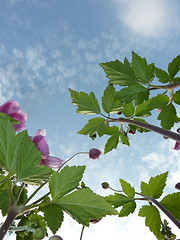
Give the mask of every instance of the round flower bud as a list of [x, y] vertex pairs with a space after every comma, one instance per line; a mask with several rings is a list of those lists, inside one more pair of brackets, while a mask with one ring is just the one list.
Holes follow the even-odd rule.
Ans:
[[122, 111], [120, 111], [116, 114], [121, 115], [122, 113]]
[[109, 183], [105, 182], [104, 182], [101, 184], [103, 189], [108, 189], [109, 187]]
[[177, 132], [180, 133], [180, 128], [179, 129], [178, 127]]
[[137, 132], [135, 131], [129, 130], [128, 133], [131, 135], [133, 135]]
[[176, 184], [175, 187], [176, 189], [180, 190], [180, 182]]
[[33, 234], [34, 239], [36, 240], [40, 240], [44, 238], [45, 237], [45, 233], [43, 229], [42, 228], [39, 228], [35, 229], [35, 230]]
[[89, 157], [92, 159], [97, 160], [95, 159], [99, 159], [99, 155], [100, 156], [102, 152], [98, 149], [97, 149], [94, 148], [90, 149], [89, 153]]
[[52, 236], [48, 239], [51, 240], [63, 240], [60, 236], [56, 235]]

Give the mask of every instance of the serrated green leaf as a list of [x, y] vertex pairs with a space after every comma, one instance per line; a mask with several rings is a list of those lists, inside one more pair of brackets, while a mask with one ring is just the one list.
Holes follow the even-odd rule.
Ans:
[[169, 211], [180, 221], [180, 192], [175, 192], [177, 193], [170, 194], [166, 196], [162, 199], [160, 203]]
[[103, 68], [107, 75], [105, 76], [108, 77], [110, 79], [109, 83], [116, 84], [118, 84], [122, 86], [131, 85], [136, 83], [137, 81], [136, 77], [127, 59], [125, 57], [124, 64], [118, 60], [105, 63], [101, 63], [100, 66]]
[[141, 104], [137, 106], [135, 113], [136, 116], [141, 117], [146, 117], [151, 115], [150, 111], [152, 111], [154, 109], [161, 109], [166, 106], [169, 102], [170, 101], [169, 97], [163, 94], [158, 94], [158, 95], [149, 99]]
[[158, 240], [163, 239], [163, 236], [160, 231], [161, 227], [161, 220], [160, 215], [158, 209], [154, 206], [150, 206], [144, 205], [146, 206], [141, 206], [143, 207], [139, 210], [139, 214], [138, 215], [142, 217], [145, 217], [145, 223], [148, 228], [149, 226], [150, 231], [157, 237]]
[[168, 173], [169, 172], [165, 172], [165, 173], [158, 175], [154, 177], [151, 177], [149, 182], [148, 184], [143, 182], [141, 182], [141, 193], [145, 195], [150, 196], [156, 199], [157, 199], [162, 195], [164, 188], [166, 185], [166, 181]]
[[114, 86], [111, 84], [109, 85], [108, 85], [104, 92], [103, 96], [102, 97], [102, 104], [103, 108], [106, 113], [116, 113], [120, 111], [123, 104], [122, 102], [116, 99], [115, 98], [115, 97], [117, 93], [115, 90]]
[[145, 84], [150, 82], [154, 79], [155, 75], [154, 74], [155, 68], [153, 63], [148, 65], [145, 58], [142, 58], [139, 56], [134, 52], [132, 52], [132, 64], [131, 64], [137, 78], [139, 82]]
[[136, 84], [129, 86], [122, 89], [118, 92], [116, 96], [119, 100], [125, 102], [123, 103], [128, 103], [132, 101], [135, 101], [135, 104], [138, 105], [142, 103], [144, 101], [148, 99], [149, 95], [149, 90], [141, 85], [139, 84]]
[[2, 214], [2, 216], [4, 216], [8, 213], [7, 212], [9, 205], [10, 201], [8, 189], [7, 184], [4, 185], [6, 186], [1, 186], [0, 184], [0, 207]]
[[119, 141], [119, 133], [116, 133], [112, 135], [107, 141], [105, 147], [104, 154], [105, 154], [112, 150], [112, 149], [116, 149]]
[[180, 55], [177, 56], [177, 57], [173, 59], [171, 63], [169, 63], [168, 67], [168, 71], [171, 78], [171, 79], [174, 78], [174, 77], [178, 72], [180, 69]]
[[122, 133], [120, 132], [119, 134], [122, 144], [124, 144], [128, 146], [130, 146], [129, 139], [128, 141], [129, 138]]
[[12, 118], [5, 113], [0, 112], [0, 118], [3, 120], [8, 120], [14, 125], [20, 123], [18, 120]]
[[116, 193], [113, 194], [115, 195], [110, 195], [105, 197], [106, 201], [108, 202], [116, 208], [120, 206], [124, 205], [124, 204], [134, 200], [134, 198], [130, 197], [127, 196], [122, 194]]
[[175, 103], [180, 105], [180, 90], [176, 92], [175, 93], [173, 97], [173, 100]]
[[40, 151], [38, 151], [36, 146], [30, 139], [27, 133], [27, 131], [22, 131], [24, 132], [19, 133], [17, 137], [18, 146], [19, 146], [17, 151], [15, 152], [14, 156], [16, 164], [16, 181], [22, 181], [29, 184], [38, 184], [42, 181], [44, 180], [48, 180], [53, 170], [47, 167], [48, 166], [40, 165], [40, 163], [42, 159], [41, 155], [42, 155]]
[[162, 110], [158, 116], [157, 120], [161, 120], [161, 126], [166, 129], [170, 130], [174, 125], [174, 123], [178, 123], [179, 121], [179, 119], [176, 114], [176, 110], [173, 104], [171, 103], [169, 104], [165, 107]]
[[111, 126], [113, 127], [107, 127], [104, 132], [104, 134], [111, 135], [115, 134], [119, 134], [119, 127], [115, 126]]
[[59, 172], [53, 172], [53, 173], [50, 180], [49, 185], [50, 190], [53, 201], [60, 198], [71, 191], [78, 187], [81, 180], [82, 179], [85, 168], [85, 166], [70, 166], [72, 167], [66, 166]]
[[135, 114], [134, 113], [135, 108], [132, 102], [128, 102], [130, 103], [125, 104], [122, 109], [121, 111], [122, 111], [126, 118], [127, 117], [131, 117]]
[[156, 76], [159, 80], [160, 82], [165, 83], [169, 82], [171, 79], [168, 73], [165, 71], [161, 69], [157, 68], [155, 68], [155, 72]]
[[83, 129], [82, 129], [78, 132], [79, 134], [88, 135], [92, 136], [93, 135], [97, 133], [100, 137], [104, 134], [104, 132], [108, 126], [109, 126], [108, 121], [107, 122], [104, 118], [98, 117], [90, 119], [86, 125], [85, 125]]
[[119, 213], [102, 197], [94, 193], [88, 188], [84, 188], [73, 192], [68, 195], [64, 196], [56, 201], [56, 202], [62, 209], [68, 213], [76, 220], [81, 224], [86, 225], [84, 226], [89, 226], [89, 220], [92, 219], [98, 219], [107, 215], [115, 215]]
[[4, 119], [0, 118], [0, 166], [3, 170], [4, 169], [13, 174], [15, 173], [15, 169], [14, 168], [12, 169], [13, 162], [14, 158], [14, 152], [16, 147], [15, 144], [15, 130], [13, 125], [8, 119], [2, 120]]
[[43, 211], [44, 211], [44, 218], [47, 223], [48, 227], [50, 228], [54, 235], [56, 233], [59, 228], [60, 228], [64, 218], [63, 212], [61, 208], [57, 205], [53, 204], [46, 206]]
[[86, 114], [90, 114], [88, 115], [94, 114], [98, 114], [100, 113], [100, 109], [99, 104], [93, 92], [91, 92], [88, 96], [88, 94], [84, 92], [80, 92], [80, 93], [75, 91], [71, 89], [69, 89], [71, 95], [72, 103], [76, 106], [78, 107], [77, 112], [77, 113]]
[[124, 204], [119, 214], [119, 217], [124, 217], [129, 215], [129, 214], [134, 212], [136, 208], [136, 204], [135, 201], [131, 201], [129, 202]]
[[134, 198], [135, 194], [135, 189], [132, 187], [131, 187], [130, 183], [129, 183], [122, 179], [120, 179], [121, 186], [124, 193], [128, 196]]

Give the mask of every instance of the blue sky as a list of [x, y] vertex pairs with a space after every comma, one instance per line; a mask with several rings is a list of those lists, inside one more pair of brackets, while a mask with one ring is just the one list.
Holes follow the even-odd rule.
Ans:
[[[122, 61], [126, 56], [131, 61], [131, 52], [134, 51], [143, 57], [147, 58], [148, 62], [155, 62], [156, 66], [166, 70], [168, 63], [179, 54], [180, 30], [180, 4], [178, 0], [151, 0], [147, 1], [141, 0], [93, 0], [89, 1], [79, 0], [8, 0], [0, 2], [0, 105], [7, 100], [12, 99], [19, 101], [20, 105], [28, 114], [27, 128], [30, 135], [34, 135], [37, 129], [46, 129], [48, 142], [50, 146], [51, 154], [65, 160], [73, 154], [79, 151], [86, 151], [93, 147], [103, 150], [105, 143], [105, 138], [99, 139], [93, 142], [87, 137], [76, 134], [86, 123], [89, 117], [76, 114], [76, 107], [72, 105], [68, 89], [69, 87], [77, 91], [94, 91], [95, 95], [100, 99], [108, 81], [99, 63], [118, 59]], [[119, 177], [129, 181], [138, 189], [141, 180], [148, 181], [149, 177], [170, 170], [169, 174], [167, 192], [174, 192], [174, 186], [179, 180], [180, 165], [178, 152], [172, 149], [175, 142], [169, 140], [165, 141], [162, 137], [152, 133], [142, 135], [138, 133], [131, 138], [131, 147], [119, 146], [117, 150], [102, 156], [99, 161], [91, 161], [86, 157], [78, 157], [70, 164], [87, 164], [84, 180], [94, 191], [102, 195], [111, 193], [101, 189], [100, 182], [109, 181], [114, 188], [119, 188]], [[140, 240], [151, 240], [155, 238], [144, 225], [144, 219], [138, 217], [137, 212], [131, 216], [123, 219], [111, 217], [104, 218], [99, 224], [84, 230], [84, 239], [111, 239], [115, 240], [120, 238], [128, 240], [135, 236]], [[79, 239], [81, 227], [78, 223], [70, 221], [67, 215], [59, 233], [64, 239]], [[177, 233], [177, 228], [173, 231]]]

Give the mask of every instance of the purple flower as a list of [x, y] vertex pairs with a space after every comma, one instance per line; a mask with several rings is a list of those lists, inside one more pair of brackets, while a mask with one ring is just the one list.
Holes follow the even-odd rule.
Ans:
[[40, 164], [41, 165], [45, 165], [51, 168], [57, 169], [63, 165], [64, 161], [56, 157], [49, 156], [50, 154], [49, 147], [47, 143], [46, 136], [46, 131], [47, 130], [43, 129], [44, 130], [38, 129], [34, 138], [30, 137], [32, 141], [36, 144], [37, 148], [41, 153], [42, 151], [42, 160]]
[[180, 150], [180, 142], [176, 142], [173, 149], [176, 150]]
[[26, 123], [27, 117], [27, 113], [26, 113], [22, 110], [19, 109], [19, 103], [15, 101], [11, 100], [8, 101], [1, 106], [0, 107], [0, 112], [5, 113], [9, 116], [16, 120], [17, 120], [21, 123], [17, 124], [14, 125], [16, 131], [20, 131], [24, 129], [26, 126], [25, 121]]
[[100, 156], [102, 152], [100, 150], [93, 148], [91, 149], [90, 149], [89, 153], [89, 157], [92, 159], [97, 160], [95, 159], [99, 159], [99, 155]]
[[176, 189], [180, 190], [180, 182], [176, 184], [175, 187]]

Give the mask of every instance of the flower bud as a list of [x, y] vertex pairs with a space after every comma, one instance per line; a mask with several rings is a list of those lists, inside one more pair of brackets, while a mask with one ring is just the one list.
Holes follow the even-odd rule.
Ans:
[[131, 135], [133, 135], [137, 132], [135, 131], [129, 130], [128, 133]]
[[43, 229], [42, 228], [39, 228], [35, 229], [35, 230], [33, 234], [34, 239], [36, 240], [40, 240], [44, 238], [45, 237], [45, 233]]
[[89, 157], [92, 159], [97, 160], [95, 159], [99, 159], [99, 155], [100, 156], [102, 152], [100, 150], [93, 148], [91, 149], [90, 149], [89, 153]]
[[176, 184], [175, 187], [176, 189], [180, 190], [180, 182]]
[[116, 114], [121, 115], [122, 113], [122, 111], [120, 111]]
[[177, 132], [180, 133], [180, 128], [179, 129], [178, 127]]
[[48, 239], [51, 240], [63, 240], [60, 236], [56, 235], [52, 236]]
[[101, 218], [97, 220], [95, 219], [90, 219], [90, 223], [95, 224], [99, 222], [102, 218]]
[[109, 183], [105, 182], [104, 182], [101, 184], [103, 189], [108, 189], [109, 187]]
[[176, 142], [173, 149], [176, 150], [180, 150], [180, 142]]

